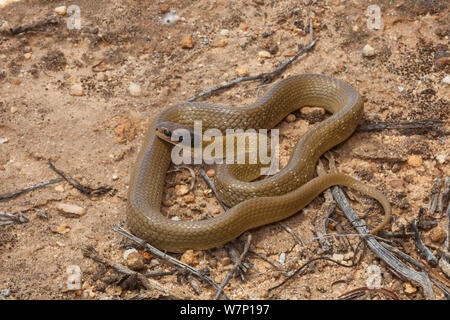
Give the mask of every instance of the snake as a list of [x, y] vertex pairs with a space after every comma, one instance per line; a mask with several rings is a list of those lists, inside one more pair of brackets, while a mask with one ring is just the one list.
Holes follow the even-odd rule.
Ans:
[[[302, 74], [285, 78], [278, 82], [252, 105], [239, 107], [217, 105], [204, 102], [185, 102], [169, 106], [161, 111], [150, 123], [143, 139], [142, 146], [132, 169], [128, 193], [127, 210], [127, 223], [131, 232], [156, 248], [170, 252], [183, 252], [187, 250], [202, 250], [218, 247], [238, 237], [248, 230], [285, 219], [300, 211], [321, 193], [332, 186], [338, 185], [348, 187], [377, 200], [384, 209], [384, 220], [369, 233], [374, 234], [382, 229], [390, 222], [391, 208], [388, 200], [380, 191], [362, 182], [342, 173], [334, 172], [315, 177], [316, 164], [322, 154], [349, 138], [363, 119], [363, 101], [356, 89], [349, 84], [339, 79], [319, 74]], [[160, 124], [171, 123], [183, 127], [192, 127], [195, 121], [202, 121], [203, 130], [210, 128], [216, 128], [223, 132], [230, 128], [251, 129], [271, 129], [281, 122], [287, 115], [306, 106], [311, 107], [321, 107], [332, 114], [303, 134], [292, 151], [288, 162], [279, 172], [264, 179], [251, 180], [244, 165], [217, 165], [214, 183], [220, 198], [229, 208], [225, 212], [208, 219], [193, 221], [172, 220], [161, 213], [161, 206], [166, 174], [171, 164], [171, 152], [173, 144], [160, 137], [159, 131], [163, 130], [167, 135], [171, 132]]]

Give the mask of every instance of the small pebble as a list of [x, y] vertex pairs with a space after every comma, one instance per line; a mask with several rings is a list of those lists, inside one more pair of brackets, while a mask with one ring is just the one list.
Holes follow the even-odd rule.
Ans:
[[32, 56], [32, 53], [28, 52], [24, 54], [24, 58], [28, 60], [30, 60]]
[[440, 164], [444, 164], [445, 163], [447, 159], [447, 155], [445, 154], [438, 154], [440, 155], [436, 155], [436, 159]]
[[84, 91], [82, 85], [80, 84], [75, 84], [70, 87], [70, 95], [75, 96], [82, 96], [84, 95]]
[[317, 107], [303, 107], [300, 111], [303, 117], [317, 117], [325, 115], [325, 111], [323, 108]]
[[404, 292], [407, 294], [413, 294], [417, 292], [417, 288], [416, 288], [409, 283], [410, 282], [407, 282], [403, 283]]
[[64, 203], [58, 203], [55, 208], [62, 212], [66, 213], [73, 214], [80, 217], [85, 215], [87, 211], [86, 210], [86, 209], [76, 205]]
[[6, 288], [5, 289], [1, 289], [0, 291], [0, 295], [5, 296], [3, 297], [8, 297], [10, 294], [10, 290]]
[[439, 243], [443, 242], [446, 238], [446, 232], [442, 227], [438, 226], [432, 230], [430, 234], [430, 238], [433, 242], [437, 242]]
[[135, 83], [131, 82], [128, 88], [130, 95], [135, 96], [140, 96], [142, 91], [140, 85]]
[[279, 263], [282, 265], [285, 263], [286, 259], [286, 255], [283, 251], [280, 255], [279, 259]]
[[334, 255], [333, 253], [332, 259], [340, 263], [342, 263], [344, 260], [344, 256], [343, 254], [339, 254], [335, 253]]
[[170, 7], [169, 6], [168, 4], [161, 4], [159, 8], [160, 8], [161, 13], [165, 14], [165, 13], [169, 12]]
[[226, 266], [231, 264], [231, 259], [229, 257], [225, 257], [223, 258], [222, 258], [220, 262], [223, 265], [221, 266]]
[[213, 169], [209, 169], [206, 173], [209, 178], [213, 178], [215, 174], [215, 170]]
[[183, 36], [181, 43], [181, 47], [185, 49], [189, 49], [193, 48], [194, 44], [192, 37], [190, 34], [187, 34]]
[[176, 22], [181, 18], [174, 12], [167, 12], [162, 19], [162, 23], [163, 23], [167, 25], [172, 25], [176, 24]]
[[296, 116], [294, 114], [290, 114], [286, 117], [286, 121], [289, 123], [290, 123], [294, 122], [296, 120]]
[[195, 198], [194, 195], [185, 195], [183, 198], [184, 202], [187, 203], [193, 203], [195, 202]]
[[265, 50], [260, 51], [258, 52], [258, 56], [261, 58], [271, 58], [272, 54], [271, 56], [271, 53]]
[[239, 25], [239, 29], [243, 31], [246, 31], [249, 27], [250, 26], [246, 23], [242, 23]]
[[237, 66], [235, 70], [237, 74], [241, 77], [247, 76], [249, 75], [249, 71], [247, 67], [245, 66]]
[[181, 196], [187, 194], [189, 191], [189, 187], [185, 185], [178, 185], [176, 186], [175, 187], [175, 193], [177, 196]]
[[61, 193], [65, 191], [64, 187], [61, 185], [59, 185], [55, 187], [54, 190]]
[[230, 34], [229, 30], [225, 29], [222, 29], [220, 32], [221, 35], [224, 36], [229, 36], [229, 32]]
[[114, 173], [112, 175], [112, 180], [114, 180], [114, 181], [119, 179], [119, 178], [118, 174]]
[[398, 88], [398, 92], [400, 93], [404, 91], [404, 88], [401, 86], [396, 87]]
[[13, 106], [13, 107], [10, 108], [10, 113], [13, 114], [17, 112], [19, 110], [17, 108]]
[[367, 45], [366, 44], [362, 50], [362, 55], [365, 57], [371, 57], [375, 55], [375, 49], [368, 44]]
[[65, 15], [67, 11], [67, 7], [65, 6], [59, 6], [55, 8], [54, 11], [56, 13], [63, 16], [64, 15]]
[[180, 260], [185, 263], [191, 266], [194, 266], [198, 265], [199, 261], [197, 255], [196, 256], [193, 250], [187, 250], [187, 251], [183, 253]]
[[8, 142], [10, 140], [6, 137], [0, 137], [0, 144], [3, 144]]
[[417, 155], [411, 155], [408, 159], [408, 161], [407, 161], [410, 166], [416, 167], [420, 167], [422, 165], [423, 161], [421, 157]]
[[126, 260], [127, 264], [130, 268], [131, 269], [136, 271], [141, 270], [145, 267], [144, 260], [141, 254], [136, 250], [132, 251], [134, 249], [130, 249], [127, 255], [126, 256]]
[[447, 75], [447, 76], [443, 78], [442, 82], [448, 84], [450, 84], [450, 76]]

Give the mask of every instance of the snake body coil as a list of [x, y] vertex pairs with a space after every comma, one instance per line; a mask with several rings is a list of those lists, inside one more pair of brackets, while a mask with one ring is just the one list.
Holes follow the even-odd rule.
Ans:
[[[335, 173], [313, 178], [317, 160], [323, 153], [346, 139], [353, 133], [363, 116], [363, 102], [355, 89], [343, 81], [320, 75], [299, 75], [282, 80], [278, 83], [253, 105], [241, 108], [201, 103], [185, 103], [169, 107], [160, 113], [147, 131], [131, 177], [128, 199], [128, 223], [132, 232], [156, 247], [173, 252], [181, 252], [188, 249], [205, 249], [219, 246], [237, 237], [246, 230], [284, 219], [299, 211], [323, 191], [333, 185], [344, 185], [376, 198], [383, 206], [385, 213], [385, 220], [372, 233], [378, 231], [387, 224], [390, 216], [390, 206], [385, 197], [378, 191], [346, 175]], [[155, 135], [155, 124], [168, 121], [191, 127], [195, 120], [201, 120], [204, 129], [217, 128], [223, 132], [230, 128], [252, 129], [272, 128], [282, 120], [286, 115], [304, 106], [316, 106], [323, 107], [333, 115], [304, 134], [297, 144], [286, 167], [275, 175], [259, 181], [251, 182], [246, 181], [245, 167], [237, 166], [233, 169], [227, 166], [218, 166], [215, 184], [222, 201], [232, 207], [223, 214], [210, 219], [199, 221], [173, 221], [162, 215], [160, 211], [165, 176], [171, 162], [170, 154], [172, 146]]]

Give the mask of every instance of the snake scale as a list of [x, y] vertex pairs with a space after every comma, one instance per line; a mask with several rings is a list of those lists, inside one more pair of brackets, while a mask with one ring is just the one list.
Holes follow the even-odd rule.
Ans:
[[[242, 107], [223, 106], [197, 102], [189, 102], [171, 106], [162, 111], [149, 126], [133, 169], [129, 188], [127, 212], [128, 224], [133, 233], [159, 249], [175, 252], [182, 252], [188, 249], [206, 249], [219, 246], [234, 239], [247, 230], [287, 218], [300, 210], [326, 189], [335, 184], [350, 187], [379, 201], [384, 209], [384, 221], [370, 233], [375, 233], [389, 223], [391, 209], [389, 203], [382, 193], [344, 174], [334, 173], [314, 178], [315, 166], [320, 156], [329, 149], [344, 141], [352, 134], [363, 117], [363, 102], [358, 93], [353, 87], [341, 80], [322, 75], [304, 74], [283, 79], [272, 87], [266, 94], [250, 106]], [[194, 120], [201, 120], [204, 129], [217, 128], [224, 132], [228, 128], [254, 129], [273, 128], [290, 113], [305, 106], [325, 107], [332, 115], [305, 133], [298, 142], [293, 151], [287, 165], [276, 174], [260, 181], [245, 181], [245, 173], [231, 170], [229, 166], [223, 165], [218, 166], [215, 179], [215, 185], [222, 201], [231, 208], [224, 213], [209, 219], [198, 221], [175, 221], [167, 218], [160, 211], [166, 173], [171, 163], [171, 144], [158, 137], [154, 132], [159, 122], [167, 122], [178, 123], [183, 126], [192, 126]]]

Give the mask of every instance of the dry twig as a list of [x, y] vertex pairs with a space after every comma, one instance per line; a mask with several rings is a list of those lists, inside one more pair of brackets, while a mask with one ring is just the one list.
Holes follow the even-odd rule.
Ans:
[[250, 246], [252, 237], [250, 233], [249, 232], [245, 245], [244, 249], [238, 260], [234, 263], [233, 267], [228, 273], [225, 279], [219, 289], [214, 298], [214, 301], [218, 299], [222, 293], [224, 288], [227, 284], [238, 267], [240, 266], [244, 259], [247, 253]]

